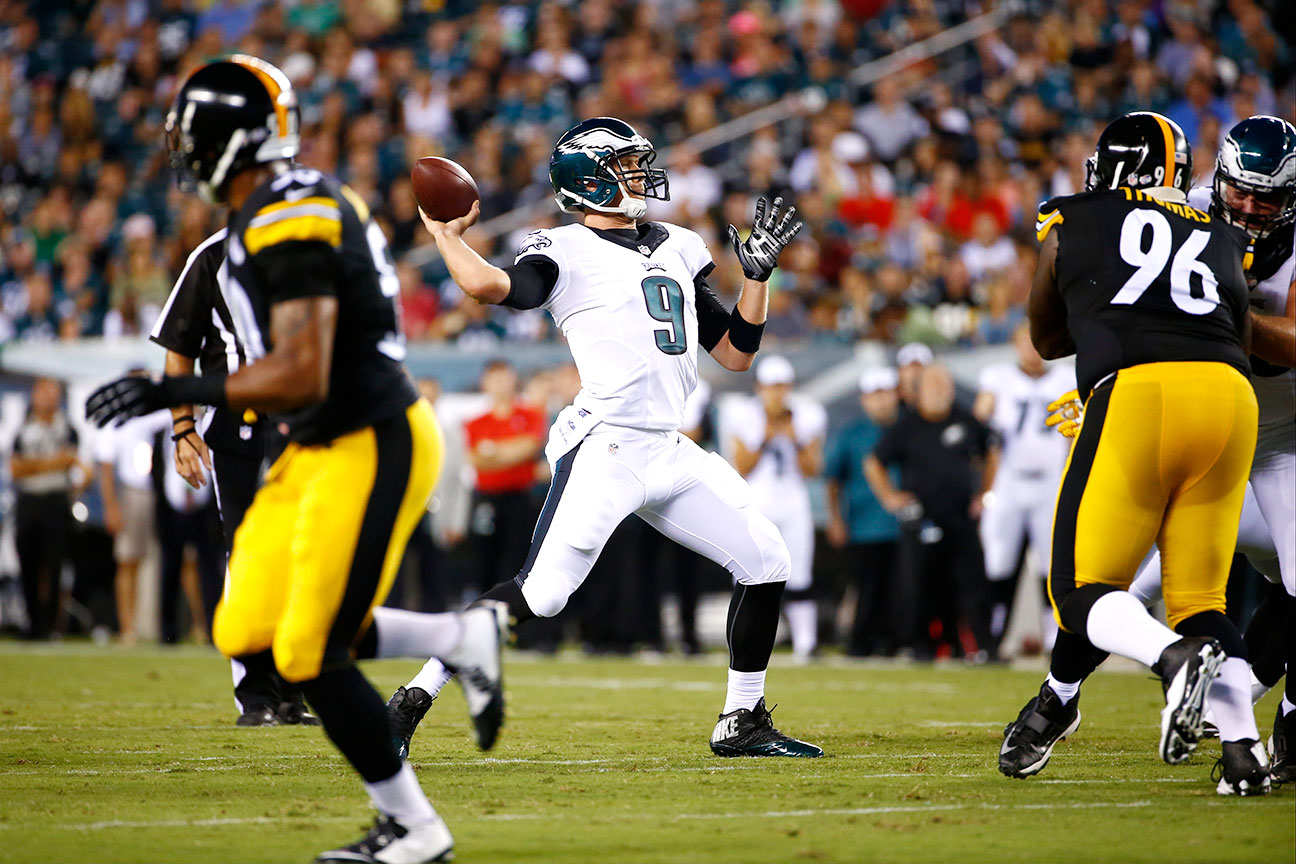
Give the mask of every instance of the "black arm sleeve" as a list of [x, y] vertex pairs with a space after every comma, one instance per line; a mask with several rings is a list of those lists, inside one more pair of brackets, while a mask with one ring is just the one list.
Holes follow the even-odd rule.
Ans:
[[557, 283], [559, 273], [557, 264], [550, 258], [540, 255], [529, 255], [521, 259], [515, 264], [501, 268], [508, 274], [510, 282], [509, 294], [498, 305], [521, 310], [538, 308], [546, 302]]
[[715, 348], [728, 331], [731, 314], [708, 285], [706, 278], [714, 268], [714, 264], [710, 264], [695, 276], [695, 304], [697, 312], [699, 344], [708, 352]]
[[342, 271], [342, 263], [336, 249], [327, 242], [312, 240], [295, 240], [279, 243], [265, 248], [253, 258], [253, 267], [269, 305], [300, 298], [338, 295], [337, 281]]

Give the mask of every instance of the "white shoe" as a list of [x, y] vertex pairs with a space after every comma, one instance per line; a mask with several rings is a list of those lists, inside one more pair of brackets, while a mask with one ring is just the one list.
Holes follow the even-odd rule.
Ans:
[[409, 827], [388, 816], [379, 815], [369, 833], [355, 844], [322, 853], [315, 860], [317, 864], [429, 864], [448, 861], [453, 858], [453, 838], [443, 820], [437, 817], [432, 821]]
[[448, 656], [440, 658], [462, 687], [469, 712], [475, 726], [478, 745], [483, 750], [488, 750], [494, 745], [504, 718], [501, 653], [508, 631], [508, 610], [506, 604], [495, 601], [485, 601], [460, 614], [463, 632], [460, 642]]

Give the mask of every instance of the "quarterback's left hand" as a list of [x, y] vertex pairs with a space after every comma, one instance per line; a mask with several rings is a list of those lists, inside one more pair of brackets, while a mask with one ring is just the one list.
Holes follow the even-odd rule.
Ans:
[[1083, 409], [1076, 389], [1062, 395], [1047, 407], [1049, 414], [1045, 421], [1047, 427], [1055, 427], [1059, 433], [1068, 438], [1075, 438], [1079, 433], [1083, 420]]
[[779, 217], [783, 202], [782, 197], [776, 197], [770, 208], [763, 196], [757, 200], [753, 229], [745, 242], [740, 241], [737, 229], [731, 223], [727, 229], [727, 236], [740, 262], [746, 277], [756, 281], [767, 281], [778, 262], [779, 255], [804, 225], [800, 220], [793, 222], [796, 211], [795, 206], [789, 206]]
[[116, 425], [129, 419], [151, 413], [169, 406], [165, 384], [156, 382], [146, 376], [127, 376], [100, 387], [88, 399], [86, 405], [86, 417], [100, 428], [112, 421]]

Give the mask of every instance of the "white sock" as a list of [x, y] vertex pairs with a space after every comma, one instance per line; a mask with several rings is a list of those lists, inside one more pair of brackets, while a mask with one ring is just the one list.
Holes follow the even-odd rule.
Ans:
[[1058, 680], [1051, 673], [1046, 677], [1046, 682], [1050, 689], [1059, 697], [1063, 704], [1066, 704], [1076, 697], [1080, 689], [1082, 682], [1065, 683]]
[[1271, 687], [1262, 683], [1254, 674], [1254, 670], [1250, 670], [1251, 692], [1251, 699], [1254, 706], [1262, 697], [1268, 693]]
[[1241, 658], [1229, 657], [1221, 665], [1219, 675], [1209, 686], [1206, 703], [1219, 730], [1220, 740], [1225, 742], [1246, 739], [1259, 739], [1259, 734], [1255, 720], [1253, 706], [1250, 699], [1249, 664]]
[[1284, 717], [1291, 713], [1294, 710], [1296, 710], [1296, 704], [1293, 704], [1289, 699], [1284, 696], [1280, 704], [1281, 709]]
[[752, 709], [764, 695], [764, 688], [766, 676], [766, 671], [752, 672], [740, 672], [729, 668], [728, 673], [726, 698], [722, 714], [726, 714], [739, 709]]
[[407, 688], [417, 687], [422, 689], [434, 697], [438, 695], [441, 689], [453, 678], [453, 674], [445, 666], [441, 661], [433, 656], [408, 683]]
[[800, 657], [808, 657], [814, 650], [817, 643], [817, 607], [814, 600], [797, 600], [792, 602], [785, 603], [784, 610], [790, 629], [793, 653]]
[[377, 658], [414, 658], [443, 657], [455, 648], [462, 636], [463, 626], [457, 613], [420, 613], [385, 607], [376, 607], [374, 611], [374, 625], [377, 629]]
[[385, 815], [392, 817], [405, 826], [410, 826], [432, 822], [438, 818], [437, 813], [422, 790], [410, 765], [406, 761], [395, 775], [385, 780], [364, 785], [375, 808]]
[[1103, 595], [1092, 606], [1085, 624], [1086, 633], [1091, 644], [1105, 651], [1136, 660], [1150, 667], [1156, 663], [1164, 649], [1180, 639], [1179, 635], [1150, 616], [1142, 604], [1131, 593], [1117, 590]]

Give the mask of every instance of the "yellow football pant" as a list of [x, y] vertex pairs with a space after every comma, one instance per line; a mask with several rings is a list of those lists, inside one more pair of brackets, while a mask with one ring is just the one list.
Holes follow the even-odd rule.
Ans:
[[272, 649], [278, 671], [288, 681], [299, 682], [316, 678], [324, 667], [351, 662], [353, 645], [371, 624], [373, 607], [381, 604], [390, 590], [409, 537], [425, 511], [442, 465], [443, 438], [431, 406], [421, 398], [401, 414], [316, 447], [290, 444], [269, 471], [235, 536], [225, 593], [214, 618], [213, 641], [224, 655], [233, 657]]
[[1055, 510], [1049, 593], [1056, 619], [1067, 596], [1079, 586], [1100, 583], [1126, 589], [1154, 541], [1161, 550], [1163, 591], [1170, 627], [1199, 612], [1225, 609], [1225, 589], [1237, 535], [1237, 526], [1256, 441], [1258, 407], [1252, 386], [1241, 373], [1221, 362], [1166, 362], [1141, 365], [1118, 371], [1113, 383], [1097, 387], [1086, 405], [1083, 425], [1067, 462]]

